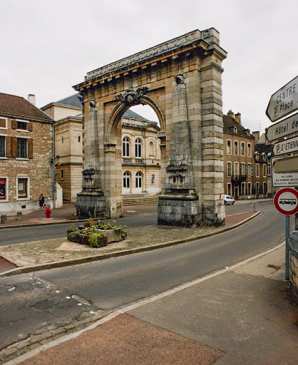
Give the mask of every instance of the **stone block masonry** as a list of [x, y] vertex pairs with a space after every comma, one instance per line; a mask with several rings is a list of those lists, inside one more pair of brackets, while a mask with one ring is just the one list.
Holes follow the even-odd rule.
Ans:
[[125, 111], [134, 105], [147, 104], [153, 108], [159, 119], [161, 132], [165, 137], [165, 148], [161, 149], [161, 192], [158, 209], [158, 224], [184, 225], [224, 225], [225, 211], [221, 196], [223, 192], [223, 122], [222, 118], [221, 63], [226, 57], [226, 52], [219, 46], [219, 34], [213, 27], [204, 31], [196, 30], [121, 60], [87, 73], [84, 82], [73, 87], [83, 95], [84, 111], [84, 157], [83, 190], [78, 195], [78, 210], [88, 212], [91, 208], [97, 215], [105, 211], [106, 216], [116, 218], [122, 215], [122, 175], [121, 156], [122, 150], [120, 120]]

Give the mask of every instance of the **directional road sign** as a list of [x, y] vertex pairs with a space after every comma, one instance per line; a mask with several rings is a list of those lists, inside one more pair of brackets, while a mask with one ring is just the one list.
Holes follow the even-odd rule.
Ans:
[[285, 173], [298, 172], [298, 155], [296, 155], [292, 156], [283, 158], [277, 158], [273, 159], [272, 164], [272, 171], [276, 173]]
[[295, 189], [289, 188], [282, 188], [275, 194], [274, 201], [275, 206], [277, 210], [281, 213], [286, 215], [290, 215], [294, 214], [298, 212], [298, 193]]
[[298, 136], [297, 136], [274, 144], [273, 152], [275, 156], [290, 153], [298, 152]]
[[[274, 169], [276, 169], [276, 161], [280, 160], [284, 160], [285, 159], [277, 158], [273, 158], [271, 159], [272, 171], [272, 186], [275, 187], [297, 187], [298, 185], [298, 172], [278, 172]], [[280, 170], [280, 165], [279, 167], [277, 162], [277, 170]]]
[[298, 108], [298, 75], [296, 77], [276, 92], [271, 96], [269, 103], [266, 110], [266, 114], [271, 121], [274, 122], [283, 117], [297, 110]]
[[267, 128], [266, 132], [266, 136], [269, 142], [289, 135], [298, 132], [298, 113], [295, 114]]

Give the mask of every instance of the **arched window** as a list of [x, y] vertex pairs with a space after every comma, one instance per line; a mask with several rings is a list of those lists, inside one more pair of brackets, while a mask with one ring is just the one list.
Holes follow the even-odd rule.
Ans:
[[247, 187], [247, 194], [250, 195], [252, 194], [252, 188], [251, 190], [252, 186], [251, 182], [248, 182]]
[[127, 170], [123, 175], [123, 187], [126, 188], [130, 188], [130, 174]]
[[245, 156], [245, 143], [243, 142], [241, 142], [241, 156]]
[[232, 185], [233, 184], [229, 183], [227, 185], [227, 195], [232, 195]]
[[240, 194], [241, 196], [245, 196], [245, 183], [243, 182], [241, 183]]
[[249, 156], [250, 158], [251, 154], [251, 143], [248, 143], [247, 146], [247, 156]]
[[245, 163], [241, 163], [241, 173], [239, 173], [243, 176], [245, 176], [246, 172], [246, 167]]
[[259, 182], [257, 182], [256, 185], [256, 190], [255, 188], [256, 192], [256, 196], [258, 197], [260, 192], [259, 186]]
[[232, 162], [227, 162], [227, 177], [231, 177], [232, 175]]
[[142, 188], [142, 174], [141, 172], [137, 172], [136, 175], [136, 188]]
[[234, 141], [234, 155], [238, 156], [239, 154], [239, 146], [238, 141]]
[[265, 163], [263, 166], [263, 177], [266, 177], [266, 174], [267, 170], [266, 172], [267, 168], [267, 166]]
[[123, 157], [129, 157], [130, 155], [130, 139], [128, 137], [124, 137], [123, 140], [123, 152], [122, 150]]
[[227, 154], [232, 154], [232, 149], [231, 140], [227, 140]]
[[267, 166], [267, 175], [270, 176], [271, 176], [271, 166], [270, 162]]
[[247, 165], [247, 175], [248, 177], [252, 177], [252, 166], [249, 162]]
[[238, 176], [239, 174], [239, 164], [240, 163], [236, 162], [234, 164], [234, 175]]
[[142, 157], [142, 142], [140, 138], [137, 138], [135, 141], [135, 157], [139, 157], [138, 158]]
[[256, 164], [256, 177], [259, 177], [260, 175], [260, 165], [258, 164]]

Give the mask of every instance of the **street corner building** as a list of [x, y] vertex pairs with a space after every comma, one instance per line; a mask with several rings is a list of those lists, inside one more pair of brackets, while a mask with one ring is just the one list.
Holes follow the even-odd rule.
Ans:
[[52, 166], [53, 146], [53, 120], [47, 115], [35, 106], [35, 96], [31, 94], [28, 96], [28, 100], [18, 96], [0, 93], [0, 213], [10, 212], [31, 211], [39, 208], [38, 201], [41, 192], [44, 196], [47, 204], [53, 205], [53, 170]]

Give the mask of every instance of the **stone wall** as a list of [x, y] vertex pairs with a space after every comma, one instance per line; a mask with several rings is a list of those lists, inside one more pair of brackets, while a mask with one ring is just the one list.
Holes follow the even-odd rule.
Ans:
[[[30, 130], [12, 129], [12, 120], [8, 118], [7, 123], [7, 129], [1, 129], [0, 134], [6, 137], [6, 157], [0, 157], [0, 178], [7, 178], [7, 199], [0, 202], [0, 212], [11, 211], [33, 210], [39, 208], [38, 201], [40, 194], [44, 194], [46, 202], [52, 201], [52, 169], [51, 165], [52, 151], [52, 126], [49, 124], [37, 122], [30, 123]], [[13, 137], [30, 139], [30, 147], [28, 143], [28, 154], [26, 158], [13, 157], [11, 144]], [[29, 188], [29, 196], [26, 198], [18, 198], [17, 193], [17, 178], [28, 178]]]

